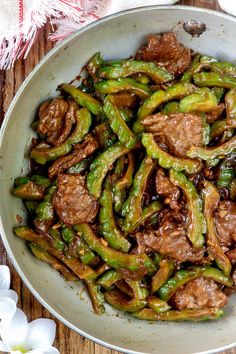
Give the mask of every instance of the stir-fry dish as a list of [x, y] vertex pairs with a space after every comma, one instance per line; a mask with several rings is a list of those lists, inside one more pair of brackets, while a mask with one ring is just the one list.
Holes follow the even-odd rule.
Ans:
[[223, 315], [223, 308], [236, 287], [236, 172], [236, 66], [228, 62], [221, 62], [214, 58], [195, 53], [178, 42], [174, 33], [165, 33], [160, 35], [149, 35], [146, 43], [132, 58], [106, 61], [97, 52], [83, 69], [83, 78], [75, 85], [63, 83], [59, 86], [60, 96], [42, 104], [32, 125], [38, 137], [32, 140], [29, 175], [16, 178], [12, 194], [22, 199], [28, 212], [28, 225], [14, 227], [14, 235], [26, 241], [34, 256], [58, 270], [67, 281], [84, 281], [96, 313], [103, 314], [105, 302], [117, 309], [128, 312], [138, 319], [160, 321], [197, 321], [217, 319]]

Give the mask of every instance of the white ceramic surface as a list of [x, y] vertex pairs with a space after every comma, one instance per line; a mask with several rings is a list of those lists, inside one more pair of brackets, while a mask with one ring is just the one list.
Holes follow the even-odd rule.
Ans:
[[[180, 7], [150, 7], [127, 11], [101, 20], [86, 27], [51, 51], [35, 69], [23, 84], [12, 103], [7, 114], [1, 131], [0, 144], [0, 232], [7, 251], [16, 269], [25, 283], [42, 304], [52, 313], [68, 326], [86, 337], [111, 348], [131, 353], [140, 353], [179, 354], [206, 352], [212, 353], [218, 350], [236, 345], [236, 298], [232, 297], [226, 309], [226, 316], [219, 321], [199, 324], [183, 323], [153, 323], [143, 322], [122, 314], [117, 316], [117, 312], [107, 306], [106, 314], [101, 317], [96, 316], [92, 311], [86, 293], [78, 286], [74, 284], [66, 284], [59, 275], [47, 265], [35, 259], [30, 253], [24, 243], [13, 235], [12, 228], [16, 223], [16, 214], [21, 215], [24, 219], [24, 211], [21, 201], [11, 196], [9, 192], [15, 177], [21, 175], [27, 166], [24, 156], [33, 134], [30, 128], [30, 124], [34, 118], [37, 108], [41, 102], [58, 94], [55, 89], [59, 83], [69, 81], [77, 75], [84, 64], [95, 52], [101, 51], [106, 59], [125, 58], [133, 54], [144, 41], [147, 34], [169, 31], [174, 31], [181, 42], [197, 51], [223, 59], [236, 60], [236, 20], [232, 17], [215, 12], [195, 8], [178, 6]], [[198, 38], [193, 38], [182, 29], [182, 22], [187, 20], [200, 20], [207, 24], [207, 30]]]

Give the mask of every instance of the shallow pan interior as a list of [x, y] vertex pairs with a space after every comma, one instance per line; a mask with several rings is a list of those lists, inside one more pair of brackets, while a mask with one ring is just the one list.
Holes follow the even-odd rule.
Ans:
[[[1, 131], [0, 148], [0, 231], [9, 255], [21, 277], [26, 284], [43, 305], [58, 318], [68, 326], [91, 339], [115, 349], [132, 353], [169, 353], [180, 354], [202, 352], [214, 353], [219, 348], [229, 347], [236, 344], [235, 330], [236, 326], [236, 298], [232, 297], [226, 309], [226, 316], [220, 321], [199, 324], [183, 323], [150, 323], [137, 320], [113, 310], [108, 306], [106, 314], [100, 318], [91, 311], [91, 305], [86, 294], [79, 285], [67, 283], [54, 271], [50, 267], [34, 258], [30, 253], [24, 243], [13, 235], [12, 228], [16, 223], [16, 215], [20, 214], [24, 218], [24, 211], [21, 201], [11, 196], [9, 192], [15, 177], [21, 175], [27, 168], [27, 164], [24, 158], [33, 135], [30, 126], [40, 103], [49, 98], [57, 95], [56, 88], [59, 83], [71, 81], [80, 71], [80, 69], [95, 52], [101, 51], [106, 59], [125, 58], [133, 54], [144, 41], [147, 34], [169, 31], [174, 31], [181, 42], [197, 51], [223, 59], [235, 61], [236, 57], [236, 20], [232, 17], [214, 12], [188, 7], [147, 7], [122, 13], [104, 19], [85, 28], [50, 52], [36, 68], [23, 85], [16, 96], [7, 114]], [[204, 22], [208, 29], [199, 37], [193, 38], [183, 30], [182, 23], [188, 20], [196, 20]]]

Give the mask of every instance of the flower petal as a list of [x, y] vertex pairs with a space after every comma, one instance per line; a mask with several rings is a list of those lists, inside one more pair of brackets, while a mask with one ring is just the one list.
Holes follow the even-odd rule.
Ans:
[[11, 350], [10, 346], [9, 346], [2, 341], [0, 339], [0, 351], [6, 352], [10, 352]]
[[17, 347], [18, 346], [22, 347], [26, 346], [24, 345], [26, 338], [28, 330], [28, 324], [26, 316], [20, 309], [17, 309], [11, 321], [7, 321], [5, 320], [1, 321], [0, 326], [0, 335], [4, 343], [8, 344], [11, 348]]
[[51, 346], [41, 346], [39, 347], [34, 349], [28, 352], [30, 354], [60, 354], [60, 352], [55, 348]]
[[9, 267], [8, 267], [4, 265], [0, 265], [0, 289], [9, 289], [10, 287], [10, 272]]
[[40, 346], [49, 346], [53, 344], [55, 336], [56, 330], [56, 325], [54, 321], [49, 319], [37, 319], [28, 324], [28, 329], [27, 338], [25, 344], [26, 349], [32, 349], [36, 348]]
[[6, 321], [10, 321], [11, 319], [14, 315], [16, 311], [16, 305], [15, 301], [8, 297], [4, 297], [0, 296], [0, 319]]
[[11, 290], [5, 289], [0, 289], [0, 299], [3, 295], [3, 297], [7, 297], [11, 299], [12, 299], [16, 304], [18, 300], [18, 296], [16, 292], [10, 289]]

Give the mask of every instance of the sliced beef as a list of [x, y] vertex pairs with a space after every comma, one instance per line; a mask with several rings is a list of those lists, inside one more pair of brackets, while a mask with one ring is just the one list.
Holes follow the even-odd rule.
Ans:
[[215, 109], [211, 111], [206, 113], [206, 119], [207, 123], [211, 123], [210, 124], [214, 122], [219, 119], [220, 119], [221, 116], [225, 108], [225, 105], [222, 103], [220, 103]]
[[202, 173], [205, 179], [206, 178], [208, 180], [214, 180], [216, 177], [214, 169], [210, 167], [205, 167], [202, 171]]
[[61, 130], [63, 126], [63, 120], [66, 113], [68, 109], [68, 104], [64, 99], [60, 98], [57, 98], [51, 101], [48, 101], [42, 104], [39, 110], [39, 120], [38, 131], [43, 134], [47, 136], [47, 141], [51, 143], [52, 143], [56, 140], [57, 140], [60, 135]]
[[57, 190], [53, 198], [53, 205], [57, 214], [62, 220], [65, 224], [70, 225], [93, 221], [97, 214], [98, 210], [98, 204], [94, 197], [90, 195], [88, 191], [83, 177], [79, 174], [59, 174], [57, 180]]
[[67, 112], [66, 113], [64, 121], [64, 124], [59, 134], [58, 138], [53, 140], [54, 145], [60, 145], [66, 140], [70, 133], [72, 129], [72, 127], [76, 120], [76, 113], [78, 109], [78, 105], [73, 101], [68, 101], [69, 107]]
[[186, 219], [185, 215], [179, 213], [171, 212], [161, 213], [160, 227], [156, 230], [148, 231], [143, 233], [144, 237], [145, 244], [152, 249], [159, 252], [163, 255], [171, 258], [177, 261], [182, 262], [190, 261], [193, 262], [202, 262], [204, 255], [204, 248], [193, 248], [187, 237], [187, 228], [185, 219]]
[[216, 307], [219, 308], [223, 307], [227, 303], [228, 299], [226, 295], [225, 295], [214, 280], [201, 277], [189, 282], [176, 291], [171, 300], [172, 305], [179, 310], [188, 309], [196, 309]]
[[[180, 211], [176, 211], [169, 209], [171, 208], [166, 207], [160, 211], [158, 215], [159, 219], [159, 226], [163, 225], [164, 223], [168, 221], [172, 223], [178, 224], [182, 224], [184, 227], [187, 221], [188, 213], [189, 212], [185, 209], [181, 209]], [[184, 207], [182, 206], [181, 206], [182, 208]]]
[[50, 220], [40, 220], [34, 219], [34, 224], [36, 228], [39, 233], [48, 233], [51, 228], [52, 227], [54, 223], [54, 219]]
[[75, 147], [74, 151], [70, 154], [66, 156], [64, 156], [56, 160], [49, 169], [48, 172], [50, 180], [51, 179], [61, 172], [68, 169], [72, 166], [93, 154], [94, 151], [98, 148], [98, 144], [97, 140], [92, 136], [94, 135], [89, 134], [81, 144], [77, 144]]
[[215, 215], [215, 221], [217, 233], [220, 243], [221, 247], [222, 246], [230, 247], [236, 243], [236, 204], [235, 202], [227, 201], [220, 201], [218, 208]]
[[164, 170], [160, 167], [157, 171], [156, 176], [156, 192], [160, 195], [164, 197], [165, 197], [165, 203], [169, 205], [171, 209], [178, 210], [180, 209], [180, 205], [178, 204], [178, 200], [180, 196], [180, 191], [178, 187], [173, 184], [165, 174]]
[[200, 115], [193, 114], [187, 113], [175, 113], [167, 115], [159, 113], [146, 117], [142, 122], [146, 131], [152, 133], [157, 139], [160, 135], [165, 137], [165, 144], [167, 145], [170, 152], [179, 157], [185, 157], [187, 152], [191, 146], [202, 146], [202, 119]]
[[189, 66], [191, 62], [191, 50], [185, 47], [181, 44], [178, 41], [175, 34], [171, 32], [167, 32], [162, 35], [158, 35], [154, 34], [149, 35], [147, 39], [147, 44], [144, 46], [137, 52], [136, 57], [139, 60], [149, 61], [153, 62], [157, 65], [165, 68], [171, 73], [177, 76], [181, 75]]
[[135, 107], [137, 103], [137, 97], [136, 95], [132, 93], [128, 93], [124, 92], [125, 93], [118, 93], [113, 95], [113, 99], [115, 104], [119, 107], [124, 107], [131, 108], [131, 109]]
[[137, 244], [137, 246], [133, 249], [131, 253], [134, 254], [142, 254], [147, 252], [148, 247], [147, 247], [145, 242], [143, 233], [141, 232], [137, 232], [135, 235], [136, 240]]
[[147, 272], [147, 268], [144, 266], [140, 266], [138, 270], [135, 271], [124, 268], [120, 268], [119, 271], [123, 278], [129, 280], [139, 280], [143, 278], [145, 276]]

